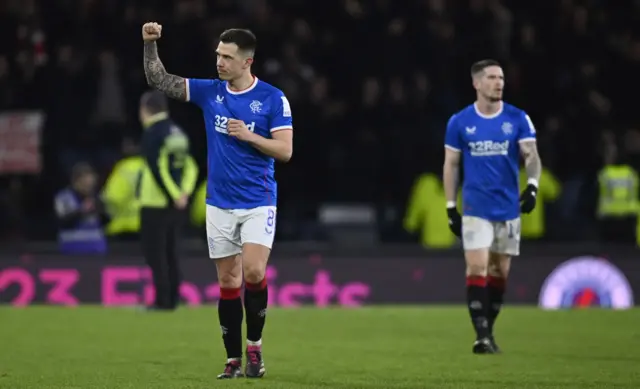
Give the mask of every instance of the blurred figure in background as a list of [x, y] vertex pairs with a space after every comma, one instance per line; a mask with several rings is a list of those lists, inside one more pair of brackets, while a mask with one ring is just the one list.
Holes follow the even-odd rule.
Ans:
[[[205, 226], [206, 216], [206, 208], [207, 184], [206, 180], [200, 184], [194, 194], [191, 206], [190, 214], [190, 218], [192, 226], [196, 227], [198, 231], [202, 231]], [[206, 235], [201, 233], [197, 235], [206, 241]]]
[[[466, 266], [466, 285], [469, 312], [477, 337], [472, 349], [475, 354], [493, 354], [501, 351], [495, 342], [493, 328], [503, 304], [512, 256], [520, 256], [521, 213], [528, 214], [535, 208], [542, 166], [537, 147], [536, 130], [527, 112], [503, 102], [504, 74], [501, 66], [496, 60], [483, 60], [474, 63], [471, 67], [472, 82], [477, 94], [476, 102], [452, 116], [447, 126], [445, 138], [445, 163], [443, 169], [443, 177], [449, 226], [452, 232], [462, 239]], [[456, 201], [461, 166], [464, 170], [462, 190], [463, 196], [463, 213], [459, 214]], [[520, 158], [524, 159], [524, 165], [527, 175], [527, 185], [523, 190], [518, 183], [518, 171]]]
[[639, 195], [638, 174], [633, 168], [625, 162], [620, 154], [614, 134], [607, 132], [603, 135], [604, 155], [604, 166], [598, 175], [599, 193], [598, 209], [597, 213], [601, 240], [606, 243], [613, 243], [632, 244], [636, 242], [636, 230], [639, 207], [638, 199]]
[[132, 137], [125, 137], [122, 143], [122, 150], [123, 158], [117, 162], [108, 178], [102, 193], [102, 197], [111, 219], [105, 230], [108, 236], [121, 240], [134, 240], [139, 238], [140, 224], [140, 206], [136, 194], [137, 189], [145, 163], [143, 157], [139, 155], [139, 147]]
[[26, 221], [24, 215], [24, 186], [19, 176], [12, 176], [5, 180], [0, 180], [0, 220], [3, 220], [0, 224], [0, 241], [5, 239], [10, 240], [22, 240], [24, 237]]
[[[404, 227], [410, 234], [419, 233], [421, 245], [426, 248], [432, 248], [441, 249], [453, 247], [456, 243], [456, 236], [448, 229], [443, 229], [442, 225], [448, 223], [448, 218], [446, 213], [441, 212], [442, 208], [446, 206], [446, 198], [441, 178], [434, 174], [428, 173], [418, 177], [415, 182], [408, 202], [404, 220]], [[458, 204], [462, 205], [460, 194], [458, 197]]]
[[[550, 170], [543, 166], [540, 177], [540, 187], [537, 195], [538, 197], [537, 205], [530, 214], [521, 214], [521, 234], [523, 238], [531, 240], [540, 239], [544, 238], [547, 229], [546, 220], [546, 205], [557, 200], [561, 192], [561, 185]], [[519, 182], [520, 180], [520, 188], [524, 188], [527, 186], [528, 176], [524, 168], [520, 170]]]
[[155, 290], [155, 302], [148, 310], [175, 310], [179, 302], [179, 292], [180, 278], [178, 265], [179, 245], [186, 210], [190, 197], [195, 189], [198, 173], [198, 168], [189, 152], [189, 140], [182, 130], [169, 118], [167, 97], [159, 91], [150, 91], [143, 94], [140, 104], [140, 119], [144, 128], [142, 143], [142, 151], [145, 161], [139, 188], [139, 197], [141, 209], [141, 233], [143, 252], [147, 263], [152, 271]]
[[92, 167], [85, 163], [79, 163], [73, 166], [71, 176], [71, 186], [59, 192], [55, 198], [55, 209], [59, 224], [58, 238], [60, 251], [66, 254], [73, 254], [106, 253], [107, 245], [103, 229], [103, 225], [107, 220], [103, 205], [96, 195], [97, 177]]

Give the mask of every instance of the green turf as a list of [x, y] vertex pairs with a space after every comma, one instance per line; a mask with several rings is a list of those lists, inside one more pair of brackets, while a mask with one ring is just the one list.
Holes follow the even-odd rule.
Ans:
[[211, 307], [195, 309], [184, 308], [173, 314], [142, 314], [130, 309], [33, 307], [22, 309], [0, 307], [0, 388], [77, 388], [88, 389], [111, 388], [218, 388], [237, 387], [270, 388], [493, 388], [599, 388], [640, 388], [640, 310], [619, 312], [596, 310], [545, 312], [532, 308], [508, 308], [502, 313], [497, 328], [498, 339], [505, 353], [497, 356], [474, 356], [470, 351], [473, 338], [467, 313], [463, 307], [442, 307], [270, 310], [264, 344], [268, 373], [262, 380], [217, 381], [214, 376], [220, 372], [225, 359], [215, 309]]

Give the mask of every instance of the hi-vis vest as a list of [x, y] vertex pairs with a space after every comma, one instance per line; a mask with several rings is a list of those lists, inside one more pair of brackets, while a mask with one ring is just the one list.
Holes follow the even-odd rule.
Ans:
[[106, 206], [111, 219], [106, 228], [107, 235], [115, 235], [123, 233], [135, 233], [140, 231], [140, 205], [136, 196], [136, 189], [140, 179], [145, 163], [144, 159], [140, 156], [132, 156], [120, 160], [115, 166], [105, 185], [102, 195], [103, 200]]
[[600, 192], [599, 198], [598, 213], [598, 217], [620, 217], [637, 215], [639, 209], [638, 196], [638, 176], [634, 169], [627, 165], [608, 165], [601, 170], [598, 177]]
[[[545, 218], [546, 212], [546, 204], [554, 201], [559, 197], [561, 189], [561, 185], [550, 170], [543, 167], [539, 181], [539, 187], [537, 195], [537, 205], [530, 214], [521, 214], [521, 235], [523, 239], [538, 239], [543, 237], [546, 232], [546, 222]], [[521, 169], [520, 174], [520, 188], [524, 188], [527, 186], [528, 176], [525, 169]]]
[[197, 227], [201, 227], [205, 225], [206, 213], [206, 202], [207, 182], [205, 179], [198, 188], [195, 193], [193, 199], [190, 213], [192, 225]]
[[[107, 242], [102, 229], [100, 217], [97, 215], [83, 218], [74, 227], [61, 229], [58, 234], [59, 248], [62, 253], [71, 254], [105, 253], [107, 249]], [[65, 189], [58, 193], [55, 199], [56, 205], [60, 210], [65, 209], [61, 213], [73, 212], [77, 210], [81, 207], [81, 202], [77, 195], [70, 189]]]
[[[448, 229], [448, 218], [446, 210], [446, 199], [441, 181], [435, 174], [422, 174], [417, 178], [411, 191], [410, 197], [403, 222], [405, 230], [411, 233], [419, 233], [422, 246], [426, 248], [448, 248], [453, 246], [456, 242], [456, 236]], [[461, 195], [459, 192], [458, 200], [458, 204], [461, 205]]]

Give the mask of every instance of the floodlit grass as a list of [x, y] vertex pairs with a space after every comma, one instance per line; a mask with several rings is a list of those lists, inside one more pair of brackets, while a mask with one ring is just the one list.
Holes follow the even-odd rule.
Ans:
[[506, 308], [499, 319], [495, 334], [505, 354], [492, 356], [471, 355], [472, 331], [465, 307], [374, 307], [359, 309], [270, 309], [263, 347], [268, 374], [261, 380], [216, 381], [215, 376], [222, 370], [225, 359], [215, 307], [183, 308], [174, 313], [143, 314], [134, 310], [84, 306], [79, 308], [46, 307], [0, 308], [0, 388], [77, 388], [88, 389], [111, 388], [195, 388], [199, 389], [237, 387], [274, 388], [475, 388], [577, 388], [640, 388], [640, 310], [622, 311], [591, 310], [546, 312], [533, 308]]

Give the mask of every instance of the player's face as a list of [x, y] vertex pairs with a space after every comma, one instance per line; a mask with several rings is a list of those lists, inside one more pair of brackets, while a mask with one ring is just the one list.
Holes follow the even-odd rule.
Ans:
[[251, 57], [247, 57], [242, 51], [239, 51], [238, 46], [234, 43], [226, 43], [220, 42], [216, 51], [217, 55], [217, 69], [220, 79], [225, 80], [232, 80], [239, 77], [250, 67], [253, 60]]
[[484, 70], [473, 83], [477, 91], [485, 98], [490, 101], [494, 102], [502, 100], [502, 96], [504, 87], [504, 75], [501, 67], [497, 66], [491, 66], [484, 69]]

